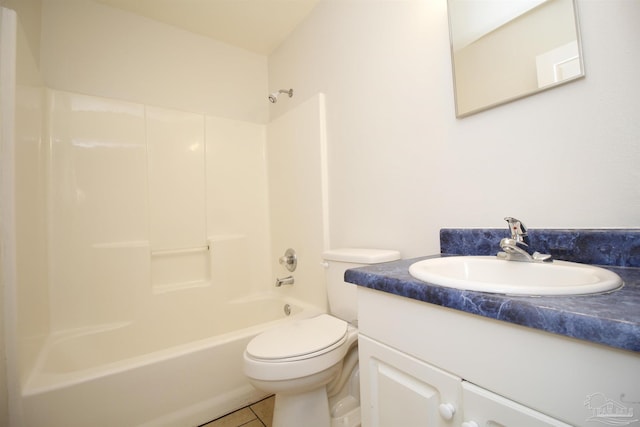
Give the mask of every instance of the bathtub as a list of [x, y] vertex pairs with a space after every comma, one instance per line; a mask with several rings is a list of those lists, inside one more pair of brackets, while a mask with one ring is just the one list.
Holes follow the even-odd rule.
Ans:
[[[266, 396], [249, 385], [242, 372], [242, 354], [247, 343], [257, 334], [273, 326], [296, 319], [311, 317], [321, 313], [318, 309], [297, 301], [268, 296], [233, 301], [211, 309], [211, 319], [196, 315], [190, 320], [177, 323], [157, 317], [133, 322], [105, 325], [84, 330], [70, 331], [50, 337], [40, 354], [33, 371], [24, 385], [22, 396], [24, 427], [103, 427], [156, 426], [179, 427], [196, 426], [258, 400]], [[285, 304], [291, 309], [290, 315], [285, 315]]]

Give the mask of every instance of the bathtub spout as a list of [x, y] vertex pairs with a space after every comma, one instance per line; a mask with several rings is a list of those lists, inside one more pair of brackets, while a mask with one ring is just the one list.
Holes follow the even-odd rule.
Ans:
[[277, 287], [281, 287], [283, 285], [293, 285], [294, 283], [294, 277], [292, 276], [288, 276], [284, 278], [276, 278], [275, 286]]

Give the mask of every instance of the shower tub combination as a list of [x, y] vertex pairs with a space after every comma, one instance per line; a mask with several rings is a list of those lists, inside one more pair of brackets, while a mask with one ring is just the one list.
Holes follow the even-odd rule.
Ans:
[[236, 300], [210, 308], [211, 319], [197, 318], [178, 326], [172, 324], [158, 325], [158, 320], [109, 325], [99, 329], [78, 331], [51, 338], [42, 351], [23, 391], [24, 426], [29, 427], [64, 427], [195, 426], [266, 397], [247, 382], [242, 370], [242, 355], [247, 343], [257, 334], [278, 324], [319, 314], [318, 309], [295, 300], [267, 295]]
[[[25, 361], [36, 360], [23, 379], [21, 396], [23, 427], [185, 427], [198, 425], [266, 397], [250, 385], [243, 373], [243, 351], [253, 337], [277, 324], [316, 315], [326, 308], [326, 292], [320, 265], [296, 277], [318, 285], [296, 288], [295, 294], [308, 303], [276, 296], [283, 292], [261, 282], [272, 273], [266, 261], [249, 274], [245, 259], [264, 255], [263, 247], [296, 247], [304, 253], [322, 253], [325, 236], [324, 201], [326, 180], [324, 152], [324, 100], [318, 94], [268, 125], [269, 155], [264, 165], [265, 126], [143, 104], [47, 89], [46, 140], [51, 140], [47, 192], [47, 235], [48, 259], [42, 261], [42, 270], [48, 274], [36, 300], [49, 300], [50, 321], [36, 331], [52, 331], [37, 355], [31, 356], [32, 347], [23, 340]], [[225, 205], [223, 214], [209, 207], [204, 197], [182, 202], [184, 193], [209, 196]], [[299, 193], [267, 191], [291, 182], [303, 183]], [[277, 212], [267, 215], [267, 194], [270, 206], [289, 206], [296, 218]], [[255, 213], [264, 209], [264, 219], [256, 222]], [[269, 242], [264, 231], [268, 229], [273, 239]], [[284, 306], [291, 307], [291, 315], [285, 314]], [[258, 289], [272, 290], [255, 296]], [[239, 193], [245, 200], [235, 205]], [[229, 226], [239, 233], [225, 233]], [[243, 233], [244, 228], [263, 231]]]

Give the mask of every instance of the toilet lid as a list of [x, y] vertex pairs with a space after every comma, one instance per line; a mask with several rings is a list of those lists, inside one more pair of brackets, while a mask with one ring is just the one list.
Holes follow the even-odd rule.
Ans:
[[261, 334], [252, 339], [247, 346], [246, 351], [252, 357], [260, 359], [285, 359], [318, 352], [335, 344], [346, 336], [348, 324], [343, 320], [323, 314], [313, 318], [296, 321], [290, 324], [272, 329]]

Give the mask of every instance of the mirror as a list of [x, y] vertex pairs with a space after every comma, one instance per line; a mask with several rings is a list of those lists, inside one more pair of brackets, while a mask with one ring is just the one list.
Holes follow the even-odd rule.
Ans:
[[456, 116], [460, 118], [584, 77], [584, 70], [577, 19], [575, 0], [448, 0], [449, 23], [456, 107]]

